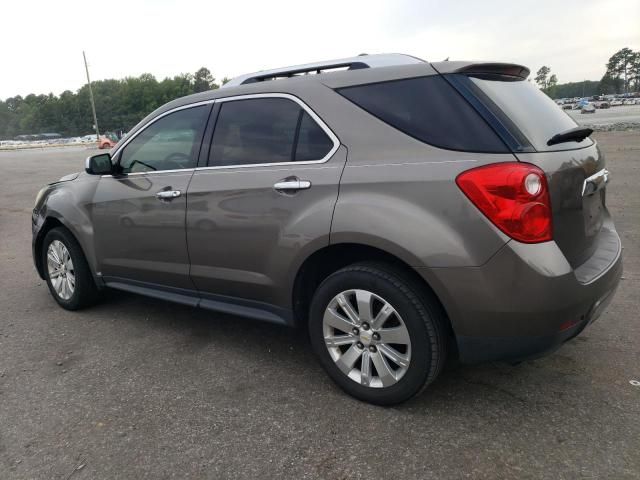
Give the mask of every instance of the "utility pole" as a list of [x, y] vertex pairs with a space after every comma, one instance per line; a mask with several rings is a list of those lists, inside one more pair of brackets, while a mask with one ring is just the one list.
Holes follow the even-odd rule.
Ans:
[[93, 116], [94, 124], [96, 135], [96, 140], [99, 144], [100, 139], [99, 138], [99, 130], [96, 112], [94, 98], [92, 90], [90, 78], [86, 58], [85, 52], [83, 50], [83, 55], [85, 68], [86, 72], [91, 104]]

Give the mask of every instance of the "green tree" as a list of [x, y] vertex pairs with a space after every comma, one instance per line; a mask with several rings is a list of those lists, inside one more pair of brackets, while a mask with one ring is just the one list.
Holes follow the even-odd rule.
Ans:
[[542, 66], [537, 72], [535, 77], [534, 80], [542, 90], [548, 86], [547, 81], [547, 76], [548, 76], [550, 72], [550, 68], [546, 66]]
[[[627, 47], [620, 50], [611, 56], [606, 66], [607, 70], [606, 73], [613, 78], [622, 80], [623, 92], [627, 92], [629, 87], [629, 73], [633, 70], [633, 66], [636, 58], [636, 53]], [[618, 91], [615, 93], [622, 93]]]
[[630, 65], [629, 72], [628, 72], [630, 84], [633, 82], [633, 91], [640, 92], [640, 51], [634, 53]]
[[215, 79], [207, 68], [203, 67], [194, 73], [194, 92], [201, 92], [209, 90], [218, 88], [218, 85], [214, 83]]
[[549, 79], [546, 86], [543, 91], [550, 97], [552, 98], [556, 98], [556, 94], [557, 86], [558, 82], [557, 77], [554, 73], [549, 78]]

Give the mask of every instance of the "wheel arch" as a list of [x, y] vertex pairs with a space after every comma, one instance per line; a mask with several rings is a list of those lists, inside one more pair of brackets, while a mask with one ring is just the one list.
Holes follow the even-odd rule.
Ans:
[[[339, 243], [328, 245], [310, 254], [298, 268], [292, 288], [292, 305], [294, 320], [298, 325], [306, 325], [309, 307], [313, 294], [322, 281], [337, 270], [352, 264], [365, 261], [375, 261], [390, 265], [404, 274], [419, 288], [425, 288], [438, 303], [444, 313], [447, 320], [447, 332], [454, 338], [455, 334], [446, 307], [442, 301], [437, 288], [433, 289], [433, 283], [417, 272], [408, 262], [385, 250], [374, 246], [358, 243]], [[437, 283], [434, 277], [433, 281]]]
[[95, 280], [96, 278], [95, 272], [90, 262], [83, 244], [73, 228], [70, 227], [64, 219], [56, 215], [48, 215], [45, 219], [37, 234], [34, 245], [34, 259], [37, 272], [42, 279], [45, 279], [44, 266], [42, 263], [42, 257], [41, 253], [44, 239], [49, 231], [55, 228], [64, 228], [75, 240], [78, 244], [89, 266], [89, 268]]
[[48, 232], [57, 227], [62, 227], [68, 229], [58, 218], [49, 215], [45, 220], [37, 235], [34, 248], [35, 252], [34, 258], [38, 274], [43, 279], [45, 279], [44, 266], [42, 262], [42, 248], [44, 239]]

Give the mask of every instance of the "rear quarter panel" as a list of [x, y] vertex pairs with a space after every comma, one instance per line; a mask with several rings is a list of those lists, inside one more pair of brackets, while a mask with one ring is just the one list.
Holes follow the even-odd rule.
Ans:
[[361, 243], [384, 249], [416, 267], [444, 267], [477, 266], [487, 261], [509, 239], [476, 209], [455, 184], [455, 177], [463, 171], [486, 164], [517, 160], [512, 154], [482, 154], [445, 150], [430, 146], [397, 130], [361, 109], [339, 94], [326, 95], [323, 101], [314, 101], [314, 92], [305, 92], [312, 106], [334, 131], [348, 150], [347, 161], [342, 177], [331, 230], [331, 243]]

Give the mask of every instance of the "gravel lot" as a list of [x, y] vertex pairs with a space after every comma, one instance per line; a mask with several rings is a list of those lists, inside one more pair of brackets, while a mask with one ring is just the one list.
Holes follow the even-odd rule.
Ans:
[[581, 114], [579, 110], [567, 110], [567, 113], [575, 119], [580, 125], [608, 125], [618, 123], [640, 123], [640, 105], [625, 105], [608, 108], [610, 109], [598, 109], [594, 114]]
[[553, 355], [516, 366], [501, 364], [450, 368], [425, 395], [393, 409], [362, 404], [339, 391], [316, 364], [303, 333], [113, 291], [98, 307], [74, 313], [59, 309], [31, 265], [30, 209], [41, 185], [80, 168], [88, 151], [74, 148], [0, 153], [0, 479], [203, 478], [530, 478], [640, 478], [640, 387], [629, 382], [640, 379], [640, 327], [638, 322], [640, 275], [640, 133], [633, 131], [597, 133], [613, 176], [607, 200], [624, 243], [625, 273], [616, 297], [601, 319]]

